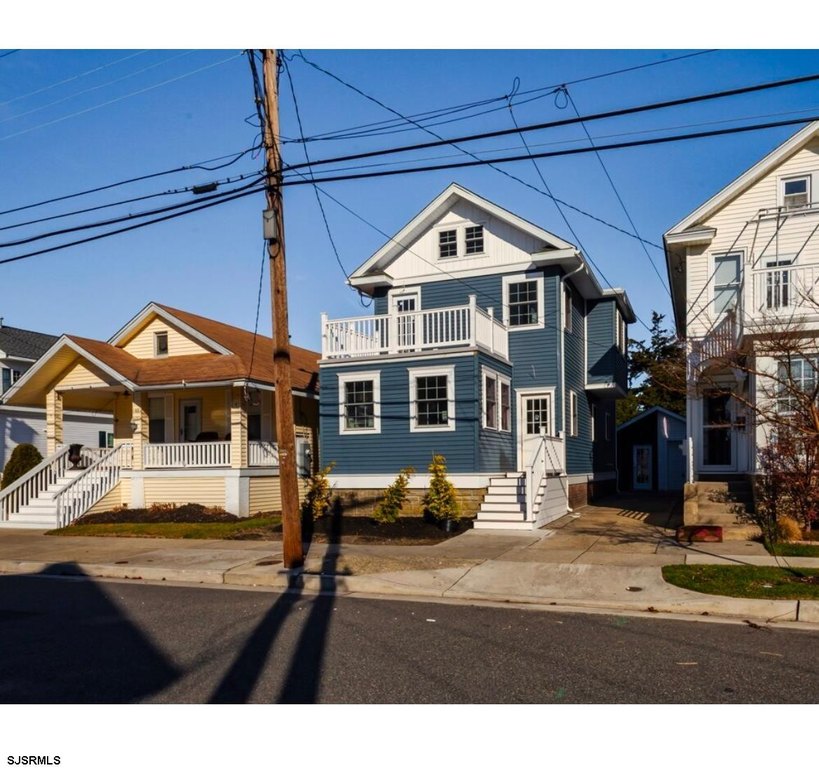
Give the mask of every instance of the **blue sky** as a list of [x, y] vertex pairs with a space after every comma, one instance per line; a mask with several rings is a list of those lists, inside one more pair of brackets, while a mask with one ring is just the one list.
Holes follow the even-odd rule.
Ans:
[[[110, 183], [238, 152], [257, 141], [250, 68], [240, 49], [22, 50], [0, 58], [0, 211]], [[250, 329], [254, 326], [262, 255], [261, 222], [262, 194], [97, 242], [0, 266], [0, 314], [8, 325], [106, 339], [151, 299]], [[371, 223], [370, 227], [325, 197], [329, 224], [345, 269], [351, 272], [385, 241], [381, 231], [392, 234], [453, 180], [570, 241], [579, 242], [603, 274], [600, 283], [625, 287], [639, 316], [649, 323], [652, 309], [671, 316], [669, 298], [638, 241], [567, 209], [574, 236], [549, 198], [487, 167], [327, 184], [325, 190]], [[517, 77], [520, 92], [668, 59], [699, 50], [399, 50], [304, 50], [304, 56], [404, 115], [510, 94]], [[642, 238], [660, 245], [662, 233], [801, 126], [606, 153], [602, 157]], [[818, 51], [721, 50], [571, 85], [568, 89], [581, 114], [692, 95], [819, 71]], [[291, 187], [284, 193], [291, 329], [293, 343], [319, 348], [319, 312], [339, 317], [367, 314], [336, 263], [311, 187]], [[729, 125], [819, 115], [819, 84], [811, 84], [588, 125], [593, 137], [634, 138]], [[393, 118], [392, 114], [308, 65], [286, 48], [305, 132], [311, 135]], [[594, 154], [537, 161], [554, 196], [628, 231], [631, 227]], [[218, 171], [191, 170], [59, 203], [0, 216], [0, 227], [260, 169], [264, 158], [249, 155]], [[191, 194], [180, 194], [0, 232], [0, 242], [192, 199]], [[312, 159], [428, 140], [432, 137], [415, 129], [390, 135], [309, 144]], [[543, 90], [539, 99], [518, 96], [513, 116], [521, 124], [559, 119], [571, 114], [571, 106]], [[434, 127], [443, 137], [513, 127], [508, 109]], [[586, 140], [581, 126], [526, 135], [533, 151], [581, 145]], [[281, 77], [281, 133], [290, 139], [299, 135], [287, 77]], [[468, 159], [449, 146], [390, 159], [421, 162]], [[524, 151], [519, 136], [468, 145], [472, 151]], [[80, 237], [88, 232], [0, 250], [2, 259]], [[502, 166], [537, 189], [543, 185], [530, 161]], [[259, 330], [270, 333], [269, 290], [265, 271]], [[300, 144], [286, 143], [283, 158], [290, 164], [304, 160]], [[649, 246], [647, 251], [664, 277], [663, 251]], [[645, 333], [639, 324], [630, 330], [638, 338]]]

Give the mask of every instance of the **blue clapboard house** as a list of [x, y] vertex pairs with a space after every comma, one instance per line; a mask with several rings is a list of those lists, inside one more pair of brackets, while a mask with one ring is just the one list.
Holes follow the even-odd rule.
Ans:
[[445, 456], [449, 475], [456, 487], [483, 496], [475, 527], [532, 529], [615, 488], [615, 401], [626, 393], [627, 325], [636, 319], [623, 289], [603, 290], [577, 247], [453, 183], [352, 274], [350, 283], [373, 298], [372, 315], [334, 320], [322, 314], [322, 355], [320, 363], [320, 451], [322, 464], [335, 463], [332, 478], [336, 490], [385, 489], [403, 466], [415, 466], [412, 487], [424, 488], [429, 482], [427, 468], [434, 453]]

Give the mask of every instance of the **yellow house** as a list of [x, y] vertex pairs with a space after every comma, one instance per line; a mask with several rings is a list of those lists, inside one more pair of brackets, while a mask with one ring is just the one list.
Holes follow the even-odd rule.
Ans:
[[[50, 528], [65, 525], [88, 511], [104, 511], [119, 505], [141, 507], [159, 503], [196, 503], [219, 506], [238, 516], [281, 509], [274, 411], [273, 343], [272, 339], [177, 309], [151, 302], [107, 342], [65, 335], [4, 395], [4, 404], [46, 406], [48, 455], [40, 466], [0, 493], [0, 524]], [[318, 353], [291, 345], [293, 399], [299, 469], [306, 475], [316, 454], [318, 415]], [[63, 409], [111, 412], [114, 420], [113, 440], [107, 448], [73, 448], [63, 444]]]

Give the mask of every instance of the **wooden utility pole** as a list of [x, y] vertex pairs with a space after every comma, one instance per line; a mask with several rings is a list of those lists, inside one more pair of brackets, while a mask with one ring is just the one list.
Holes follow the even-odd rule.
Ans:
[[266, 189], [268, 210], [274, 221], [273, 234], [268, 240], [273, 328], [276, 436], [278, 443], [283, 535], [283, 556], [285, 568], [297, 568], [303, 564], [303, 553], [297, 470], [291, 377], [291, 366], [286, 278], [283, 209], [282, 201], [276, 52], [266, 48], [263, 53], [263, 74], [267, 120], [263, 128], [266, 153], [267, 182]]

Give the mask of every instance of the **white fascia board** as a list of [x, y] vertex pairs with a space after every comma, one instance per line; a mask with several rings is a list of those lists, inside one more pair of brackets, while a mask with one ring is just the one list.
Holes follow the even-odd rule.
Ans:
[[666, 245], [685, 245], [708, 244], [712, 241], [716, 234], [716, 229], [709, 227], [701, 227], [670, 234], [665, 234], [664, 239]]
[[636, 322], [636, 316], [625, 289], [617, 287], [610, 289], [605, 289], [601, 292], [604, 298], [613, 298], [616, 300], [627, 323], [632, 323]]
[[153, 301], [145, 307], [107, 342], [115, 347], [137, 329], [151, 314], [155, 314], [179, 330], [199, 341], [213, 351], [225, 355], [233, 354], [233, 352], [208, 337], [157, 305]]
[[378, 266], [383, 270], [392, 258], [398, 255], [442, 213], [451, 207], [453, 201], [458, 198], [470, 203], [493, 216], [530, 235], [549, 244], [556, 249], [574, 249], [571, 244], [457, 184], [452, 183], [411, 220], [393, 237], [351, 274], [350, 283], [358, 286], [358, 280], [365, 277], [370, 270]]
[[90, 362], [122, 385], [133, 391], [136, 387], [134, 383], [130, 381], [88, 352], [63, 334], [52, 346], [32, 367], [25, 371], [15, 384], [0, 398], [0, 402], [4, 402], [9, 399], [54, 356], [58, 352], [67, 346], [83, 358]]
[[607, 392], [605, 393], [614, 392], [619, 397], [625, 397], [626, 393], [619, 384], [612, 382], [600, 382], [598, 383], [589, 383], [584, 386], [585, 391], [594, 392]]
[[729, 184], [666, 232], [666, 238], [682, 232], [698, 223], [747, 189], [751, 185], [777, 165], [784, 161], [787, 157], [800, 149], [819, 132], [819, 120], [807, 125]]
[[655, 413], [663, 414], [684, 424], [686, 420], [685, 417], [680, 415], [660, 406], [653, 406], [645, 411], [636, 415], [627, 421], [620, 425], [615, 427], [615, 431], [618, 432]]

